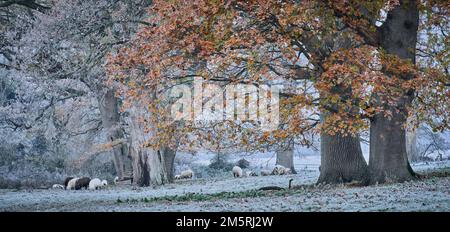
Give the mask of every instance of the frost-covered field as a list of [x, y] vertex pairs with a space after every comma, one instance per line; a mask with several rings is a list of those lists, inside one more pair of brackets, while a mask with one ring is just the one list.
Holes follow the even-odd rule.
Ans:
[[[294, 179], [293, 184], [298, 185], [312, 184], [317, 180], [319, 173], [316, 166], [318, 157], [310, 156], [296, 158], [298, 174], [286, 176], [251, 177], [234, 179], [230, 176], [225, 178], [185, 180], [155, 188], [133, 188], [129, 186], [111, 186], [107, 189], [98, 191], [32, 190], [0, 190], [0, 211], [450, 211], [450, 177], [436, 177], [423, 180], [397, 184], [362, 187], [334, 186], [326, 186], [287, 191], [251, 191], [264, 186], [275, 185], [282, 187], [287, 187], [289, 179]], [[450, 168], [450, 160], [441, 162], [417, 163], [412, 166], [415, 170], [422, 173], [445, 170], [448, 172]], [[222, 192], [235, 192], [233, 196]]]

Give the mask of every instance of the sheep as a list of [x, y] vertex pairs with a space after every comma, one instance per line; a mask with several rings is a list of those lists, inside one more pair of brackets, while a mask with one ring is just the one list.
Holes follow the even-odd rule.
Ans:
[[71, 180], [75, 177], [67, 177], [64, 182], [64, 187], [67, 188], [67, 186], [70, 180]]
[[281, 165], [276, 165], [273, 170], [272, 173], [272, 175], [283, 175], [287, 174], [287, 171], [285, 167]]
[[182, 171], [180, 175], [180, 179], [191, 179], [193, 176], [193, 171], [191, 169], [187, 169], [189, 170]]
[[256, 172], [252, 171], [247, 171], [246, 174], [246, 176], [258, 176]]
[[280, 170], [280, 174], [278, 175], [288, 175], [292, 174], [292, 169], [290, 168], [285, 168]]
[[268, 176], [272, 173], [271, 172], [267, 170], [263, 170], [260, 172], [261, 176]]
[[276, 165], [272, 171], [271, 175], [279, 175], [283, 170], [284, 172], [284, 167], [280, 165]]
[[86, 189], [88, 189], [89, 183], [91, 179], [88, 177], [80, 177], [82, 178], [78, 178], [75, 183], [75, 190], [79, 190], [83, 188]]
[[245, 173], [244, 171], [244, 176], [247, 177], [249, 177], [251, 173], [251, 171], [246, 171]]
[[95, 179], [90, 180], [88, 188], [90, 190], [96, 190], [100, 188], [101, 186], [101, 180], [97, 178], [93, 178]]
[[65, 189], [65, 186], [60, 184], [54, 184], [52, 187], [52, 189]]
[[101, 181], [102, 187], [106, 187], [108, 184], [107, 180], [103, 180]]
[[187, 170], [182, 171], [180, 175], [176, 175], [175, 174], [174, 179], [180, 180], [178, 179], [191, 179], [193, 176], [193, 171], [191, 169], [187, 169]]
[[119, 180], [119, 178], [117, 175], [114, 179], [114, 184], [118, 184]]
[[292, 174], [292, 172], [291, 168], [286, 168], [284, 172], [284, 175], [288, 175]]
[[238, 177], [243, 177], [243, 173], [242, 169], [238, 166], [234, 166], [232, 169], [233, 175], [233, 177], [240, 178]]
[[75, 189], [76, 181], [79, 179], [77, 178], [73, 178], [69, 180], [67, 185], [66, 188], [68, 190], [70, 190]]

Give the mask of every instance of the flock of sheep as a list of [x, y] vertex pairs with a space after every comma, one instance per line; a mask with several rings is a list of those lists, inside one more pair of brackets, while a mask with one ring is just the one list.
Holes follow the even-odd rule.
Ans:
[[[260, 173], [261, 176], [276, 175], [287, 175], [292, 174], [292, 172], [290, 168], [287, 168], [281, 165], [276, 165], [272, 171], [266, 170], [262, 170]], [[234, 166], [232, 170], [233, 176], [233, 177], [237, 178], [247, 176], [258, 176], [258, 174], [256, 172], [252, 171], [247, 171], [244, 173], [241, 167], [237, 166]]]
[[[109, 185], [106, 180], [101, 180], [98, 178], [91, 179], [88, 177], [82, 177], [78, 178], [74, 177], [67, 177], [64, 182], [64, 185], [59, 184], [55, 184], [51, 187], [54, 189], [79, 190], [83, 189], [96, 190], [104, 188]], [[266, 170], [262, 170], [260, 173], [261, 176], [276, 175], [287, 175], [292, 173], [291, 169], [280, 165], [276, 165], [272, 171]], [[248, 171], [244, 172], [241, 167], [235, 165], [232, 169], [233, 177], [238, 178], [248, 176], [259, 176], [255, 171]], [[180, 175], [175, 175], [175, 179], [193, 179], [194, 172], [190, 169], [181, 172]], [[117, 183], [119, 179], [117, 176], [114, 180], [114, 183]]]
[[[278, 175], [287, 175], [292, 174], [291, 168], [287, 168], [281, 165], [276, 165], [272, 171], [268, 170], [262, 170], [260, 173], [261, 176]], [[238, 166], [233, 166], [232, 171], [233, 177], [238, 178], [243, 177], [258, 176], [258, 174], [254, 171], [248, 171], [244, 172], [242, 168]], [[183, 171], [179, 175], [175, 175], [175, 179], [192, 179], [194, 174], [194, 172], [190, 169]]]
[[[59, 184], [55, 184], [51, 187], [54, 189], [78, 190], [84, 189], [95, 190], [101, 189], [106, 187], [109, 183], [105, 180], [101, 180], [98, 178], [91, 179], [88, 177], [82, 177], [78, 178], [74, 177], [67, 177], [64, 182], [64, 185]], [[119, 181], [117, 176], [114, 180], [115, 184]]]

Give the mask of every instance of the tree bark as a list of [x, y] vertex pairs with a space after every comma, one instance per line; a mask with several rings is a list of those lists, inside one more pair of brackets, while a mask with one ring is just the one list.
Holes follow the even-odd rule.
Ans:
[[168, 175], [166, 169], [166, 163], [165, 158], [161, 151], [144, 145], [153, 135], [153, 133], [144, 131], [145, 126], [142, 119], [149, 116], [142, 112], [146, 109], [134, 107], [130, 110], [130, 116], [129, 121], [131, 142], [130, 151], [130, 155], [132, 159], [133, 169], [133, 183], [138, 186], [161, 185], [169, 182]]
[[[120, 117], [119, 113], [118, 100], [115, 96], [115, 92], [114, 89], [102, 89], [98, 92], [102, 93], [98, 98], [99, 106], [102, 122], [104, 128], [107, 132], [108, 141], [112, 142], [120, 139], [124, 139], [125, 137], [123, 129], [120, 125]], [[125, 176], [125, 172], [127, 169], [126, 165], [128, 160], [128, 150], [127, 145], [120, 145], [113, 148], [113, 159], [117, 176], [121, 179]]]
[[167, 177], [169, 182], [173, 182], [174, 180], [174, 163], [176, 152], [177, 151], [168, 147], [165, 147], [161, 150], [164, 158], [164, 161], [165, 169], [167, 173]]
[[[411, 103], [413, 93], [410, 91], [406, 91], [405, 95], [399, 98], [395, 105], [389, 105], [381, 100], [375, 94], [374, 98], [379, 106], [383, 107], [383, 110], [392, 112], [392, 117], [386, 117], [383, 112], [377, 114], [371, 119], [370, 138], [370, 155], [369, 166], [372, 183], [395, 182], [400, 182], [412, 179], [415, 175], [410, 166], [408, 161], [406, 149], [406, 131], [405, 127], [407, 119], [407, 106]], [[415, 52], [419, 19], [418, 2], [415, 0], [402, 0], [399, 5], [389, 12], [386, 20], [381, 29], [381, 48], [389, 54], [395, 55], [402, 59], [408, 59], [415, 63]], [[409, 79], [408, 74], [403, 76], [390, 78], [396, 78]]]
[[412, 179], [414, 175], [408, 161], [406, 150], [406, 132], [403, 127], [406, 122], [405, 116], [400, 113], [394, 113], [393, 117], [389, 119], [380, 114], [375, 116], [371, 123], [370, 134], [370, 157], [369, 164], [371, 176], [371, 183], [397, 182], [406, 181]]
[[361, 182], [362, 184], [366, 184], [368, 180], [368, 170], [366, 162], [363, 156], [360, 144], [359, 137], [354, 137], [350, 135], [344, 136], [337, 134], [335, 135], [321, 134], [321, 159], [320, 174], [318, 183], [345, 183], [355, 181]]
[[294, 166], [294, 147], [292, 143], [288, 143], [290, 144], [286, 147], [283, 147], [278, 150], [277, 152], [276, 163], [277, 165], [281, 165], [287, 168], [290, 168], [293, 174], [297, 174], [297, 173]]
[[161, 185], [170, 182], [166, 172], [165, 167], [165, 163], [163, 155], [161, 154], [159, 150], [155, 150], [148, 148], [144, 147], [138, 143], [133, 143], [130, 153], [132, 157], [133, 173], [133, 184], [140, 186]]
[[134, 185], [141, 186], [149, 186], [150, 184], [150, 176], [148, 170], [147, 163], [147, 159], [148, 155], [144, 153], [144, 151], [140, 146], [139, 144], [133, 141], [132, 141], [130, 145], [130, 154], [132, 161], [132, 175], [133, 177], [132, 182]]

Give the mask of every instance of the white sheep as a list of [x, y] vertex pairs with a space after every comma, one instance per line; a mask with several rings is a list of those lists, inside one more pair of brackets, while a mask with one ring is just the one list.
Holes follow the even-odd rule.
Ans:
[[286, 168], [284, 174], [284, 175], [288, 175], [292, 174], [292, 170], [290, 168]]
[[79, 178], [74, 178], [72, 179], [68, 182], [66, 189], [68, 190], [72, 190], [75, 189], [76, 183]]
[[193, 176], [193, 171], [190, 169], [182, 171], [180, 175], [180, 179], [191, 179]]
[[179, 179], [181, 179], [181, 175], [175, 175], [174, 178], [178, 180]]
[[251, 176], [258, 176], [256, 172], [252, 171], [247, 171], [246, 174], [246, 176], [250, 177]]
[[68, 182], [75, 177], [67, 177], [64, 182], [64, 187], [67, 188]]
[[103, 186], [101, 187], [106, 187], [108, 184], [107, 180], [102, 180], [101, 185]]
[[243, 170], [238, 166], [234, 166], [232, 169], [233, 177], [238, 177], [236, 178], [243, 177]]
[[119, 180], [119, 178], [117, 175], [114, 179], [114, 184], [118, 184]]
[[101, 188], [102, 184], [101, 180], [97, 178], [92, 179], [89, 183], [89, 187], [87, 188], [90, 190], [96, 190]]
[[272, 173], [272, 175], [285, 175], [286, 173], [286, 168], [284, 166], [280, 165], [276, 165], [273, 170]]
[[52, 189], [65, 189], [64, 185], [58, 184], [54, 184], [52, 187]]

